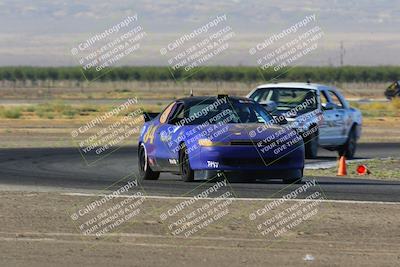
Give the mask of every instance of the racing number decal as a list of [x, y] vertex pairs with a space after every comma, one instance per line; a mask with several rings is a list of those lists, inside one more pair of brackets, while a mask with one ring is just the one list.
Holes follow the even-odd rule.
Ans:
[[157, 126], [152, 126], [154, 125], [150, 126], [146, 133], [145, 134], [143, 138], [144, 143], [150, 142], [148, 143], [153, 144], [155, 135], [155, 132], [157, 128]]

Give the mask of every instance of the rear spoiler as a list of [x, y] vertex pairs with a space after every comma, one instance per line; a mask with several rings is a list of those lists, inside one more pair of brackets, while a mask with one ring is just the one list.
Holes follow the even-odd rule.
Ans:
[[159, 113], [143, 112], [143, 114], [145, 122], [153, 120], [156, 116], [157, 117]]

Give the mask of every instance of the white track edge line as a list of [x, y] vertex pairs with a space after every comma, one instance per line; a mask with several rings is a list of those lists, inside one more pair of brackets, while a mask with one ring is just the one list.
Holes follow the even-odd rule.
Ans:
[[[386, 205], [384, 204], [393, 205], [400, 205], [400, 202], [396, 202], [374, 201], [369, 201], [347, 200], [339, 200], [321, 199], [320, 202], [332, 203], [336, 203], [359, 204], [379, 204]], [[282, 198], [224, 198], [227, 199], [231, 199], [237, 201], [271, 201], [282, 200]], [[170, 199], [185, 200], [189, 200], [193, 198], [193, 197], [170, 196], [144, 196], [144, 198], [155, 199]], [[63, 193], [60, 195], [73, 196], [98, 197], [103, 197], [107, 194], [100, 194], [78, 193]], [[300, 201], [314, 201], [309, 199], [291, 199], [286, 201], [302, 202]], [[123, 198], [132, 197], [132, 195], [120, 195], [115, 198], [121, 197]], [[206, 200], [212, 200], [215, 198], [210, 198], [200, 198]]]

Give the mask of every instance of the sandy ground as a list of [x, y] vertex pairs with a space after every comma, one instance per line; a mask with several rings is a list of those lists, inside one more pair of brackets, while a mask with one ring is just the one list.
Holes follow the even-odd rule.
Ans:
[[[400, 204], [370, 203], [352, 203], [322, 202], [315, 206], [317, 211], [314, 215], [280, 236], [276, 237], [272, 235], [263, 236], [257, 228], [258, 221], [249, 221], [249, 213], [266, 206], [271, 201], [233, 201], [228, 207], [229, 212], [222, 218], [188, 237], [174, 236], [169, 229], [170, 221], [160, 219], [160, 214], [182, 202], [182, 200], [160, 199], [145, 199], [140, 207], [141, 213], [112, 231], [100, 237], [82, 235], [76, 223], [70, 217], [73, 212], [100, 198], [85, 196], [73, 196], [54, 193], [0, 192], [0, 213], [0, 266], [176, 266], [305, 266], [400, 266], [400, 225], [399, 220]], [[292, 206], [297, 202], [286, 202], [271, 211], [269, 218]], [[189, 207], [183, 211], [187, 214], [193, 209]], [[207, 200], [201, 200], [195, 204], [202, 205]]]

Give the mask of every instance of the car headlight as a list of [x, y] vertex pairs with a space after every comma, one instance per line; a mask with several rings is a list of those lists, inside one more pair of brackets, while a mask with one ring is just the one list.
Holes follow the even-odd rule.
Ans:
[[213, 141], [209, 139], [199, 139], [198, 142], [199, 145], [204, 147], [219, 146], [229, 145], [229, 143], [223, 142], [219, 142]]

